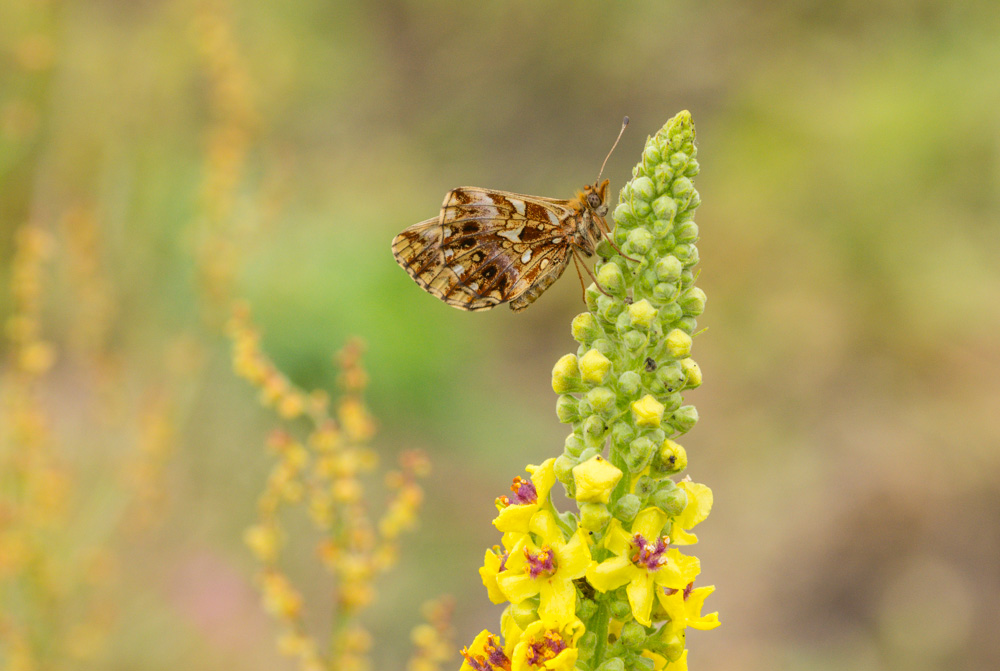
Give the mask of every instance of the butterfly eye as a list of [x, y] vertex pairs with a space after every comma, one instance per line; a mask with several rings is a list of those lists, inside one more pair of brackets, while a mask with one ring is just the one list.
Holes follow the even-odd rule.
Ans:
[[602, 206], [602, 199], [597, 193], [591, 192], [586, 195], [587, 203], [591, 209], [595, 210]]

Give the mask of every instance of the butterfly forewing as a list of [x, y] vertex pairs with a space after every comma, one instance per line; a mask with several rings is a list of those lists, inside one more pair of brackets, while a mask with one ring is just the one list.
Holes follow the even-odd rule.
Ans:
[[578, 231], [581, 208], [578, 201], [564, 201], [471, 187], [461, 187], [447, 193], [439, 217], [409, 227], [393, 239], [393, 252], [397, 261], [422, 288], [454, 307], [471, 311], [486, 310], [509, 300], [514, 311], [522, 310], [563, 273], [569, 261]]

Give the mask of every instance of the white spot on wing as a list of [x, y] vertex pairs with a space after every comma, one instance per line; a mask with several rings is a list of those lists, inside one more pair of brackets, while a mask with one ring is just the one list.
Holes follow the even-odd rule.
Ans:
[[514, 243], [521, 243], [520, 235], [524, 228], [524, 224], [515, 229], [502, 231], [496, 234], [509, 240]]
[[457, 264], [451, 267], [451, 268], [457, 275], [461, 276], [464, 272], [464, 268], [461, 264]]
[[525, 264], [526, 264], [530, 261], [532, 254], [532, 250], [528, 248], [521, 257], [521, 262]]
[[508, 198], [509, 201], [520, 216], [525, 216], [525, 203], [521, 200], [513, 198]]
[[559, 222], [558, 218], [552, 210], [546, 209], [546, 213], [549, 220], [554, 226], [558, 226]]

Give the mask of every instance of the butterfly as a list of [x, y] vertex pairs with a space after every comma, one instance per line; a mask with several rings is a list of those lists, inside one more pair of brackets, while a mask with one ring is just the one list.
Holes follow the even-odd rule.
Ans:
[[[476, 187], [459, 187], [447, 193], [438, 216], [408, 227], [392, 240], [392, 250], [396, 261], [421, 288], [453, 307], [468, 311], [483, 311], [506, 302], [515, 313], [524, 310], [563, 274], [571, 259], [576, 262], [579, 253], [591, 257], [602, 237], [611, 240], [606, 220], [608, 180], [600, 181], [600, 173], [593, 185], [586, 185], [574, 198], [562, 200]], [[629, 123], [626, 116], [621, 130]]]

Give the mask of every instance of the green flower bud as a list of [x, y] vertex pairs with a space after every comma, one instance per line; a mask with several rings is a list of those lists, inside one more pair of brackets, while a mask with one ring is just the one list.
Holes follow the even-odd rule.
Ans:
[[675, 235], [678, 242], [685, 243], [694, 243], [698, 238], [699, 230], [697, 224], [692, 221], [688, 221], [677, 227], [675, 231]]
[[606, 338], [598, 338], [591, 343], [591, 349], [596, 351], [604, 355], [611, 355], [615, 350], [615, 346]]
[[611, 520], [611, 515], [606, 505], [602, 503], [588, 502], [580, 504], [580, 527], [586, 530], [595, 532], [604, 529]]
[[[675, 171], [680, 172], [684, 171], [690, 159], [689, 155], [683, 151], [678, 151], [670, 155], [669, 162], [671, 166]], [[689, 185], [690, 181], [688, 181]]]
[[584, 396], [596, 413], [608, 414], [615, 409], [616, 396], [614, 392], [606, 387], [594, 387]]
[[679, 408], [671, 414], [670, 423], [678, 432], [685, 433], [691, 430], [698, 421], [698, 413], [696, 408], [690, 404]]
[[[652, 292], [653, 298], [659, 302], [666, 303], [673, 299], [677, 289], [676, 284], [669, 282], [662, 282], [655, 285]], [[679, 306], [678, 307], [677, 319], [681, 316]]]
[[553, 369], [552, 374], [552, 386], [554, 391], [559, 394], [563, 394], [574, 391], [581, 391], [583, 387], [577, 362], [577, 357], [572, 354], [566, 354], [558, 360]]
[[694, 265], [690, 260], [695, 253], [695, 247], [688, 243], [675, 245], [671, 253], [687, 267]]
[[[682, 330], [678, 329], [673, 329], [667, 336], [665, 344], [668, 352], [671, 356], [677, 359], [687, 358], [691, 352], [692, 339], [690, 335]], [[583, 379], [587, 379], [585, 373]], [[581, 371], [582, 369], [582, 359], [581, 361]]]
[[681, 389], [685, 379], [685, 373], [682, 365], [678, 362], [670, 362], [672, 363], [661, 365], [656, 371], [656, 379], [660, 381], [669, 392], [673, 392]]
[[633, 484], [634, 494], [641, 500], [643, 500], [653, 493], [657, 487], [657, 481], [647, 475], [643, 475]]
[[584, 621], [589, 620], [597, 611], [598, 605], [594, 600], [586, 598], [578, 599], [576, 613], [578, 618]]
[[647, 635], [645, 627], [634, 620], [623, 625], [619, 640], [627, 649], [634, 650], [640, 650], [645, 642]]
[[598, 301], [600, 297], [604, 295], [599, 291], [594, 283], [591, 283], [585, 291], [585, 299], [588, 310], [592, 313], [598, 312]]
[[674, 178], [674, 172], [667, 163], [660, 163], [654, 170], [654, 176], [657, 185], [666, 185]]
[[654, 442], [645, 436], [641, 436], [631, 442], [629, 446], [629, 450], [625, 458], [626, 463], [631, 473], [639, 473], [649, 465], [654, 453]]
[[684, 172], [685, 175], [689, 177], [694, 177], [698, 174], [700, 170], [700, 166], [696, 158], [691, 158], [688, 162], [688, 164]]
[[653, 222], [651, 231], [656, 239], [663, 240], [668, 235], [672, 233], [673, 227], [672, 221], [665, 219], [658, 219]]
[[615, 598], [609, 602], [609, 610], [613, 618], [620, 621], [630, 621], [632, 617], [631, 607], [624, 589], [615, 590]]
[[687, 493], [682, 489], [675, 486], [671, 488], [659, 489], [651, 498], [650, 503], [664, 511], [669, 516], [673, 517], [681, 514], [686, 506], [688, 500]]
[[632, 180], [631, 185], [632, 192], [635, 198], [641, 199], [647, 201], [652, 200], [655, 194], [655, 187], [653, 181], [648, 177], [643, 176]]
[[579, 401], [571, 395], [564, 395], [559, 397], [556, 410], [557, 416], [560, 422], [569, 424], [580, 420], [580, 416], [578, 408]]
[[619, 227], [628, 228], [634, 227], [637, 221], [637, 217], [630, 203], [623, 198], [616, 207], [613, 213], [613, 219]]
[[611, 370], [611, 362], [606, 356], [596, 349], [591, 349], [579, 359], [578, 365], [584, 382], [591, 384], [602, 384]]
[[628, 351], [633, 352], [637, 352], [646, 346], [648, 342], [648, 336], [640, 331], [634, 330], [630, 330], [623, 334], [623, 342]]
[[623, 421], [619, 421], [612, 427], [612, 439], [616, 447], [624, 448], [635, 438], [635, 430], [630, 422]]
[[652, 248], [654, 241], [653, 237], [649, 230], [642, 226], [638, 226], [629, 232], [626, 242], [625, 252], [631, 255], [645, 255]]
[[672, 255], [668, 255], [659, 259], [656, 264], [656, 272], [659, 280], [666, 282], [675, 282], [680, 278], [683, 271], [683, 264], [678, 258]]
[[556, 458], [553, 466], [556, 478], [562, 483], [566, 484], [572, 481], [572, 469], [577, 465], [577, 461], [571, 457], [564, 454]]
[[615, 322], [615, 327], [618, 333], [622, 334], [631, 329], [631, 317], [628, 311], [626, 310], [619, 314]]
[[658, 471], [668, 474], [679, 473], [686, 469], [688, 461], [686, 450], [678, 443], [672, 440], [668, 439], [663, 441], [658, 452], [656, 461], [655, 463]]
[[686, 358], [679, 362], [682, 370], [686, 379], [685, 388], [690, 389], [696, 388], [702, 384], [702, 373], [698, 364], [692, 358]]
[[597, 308], [596, 312], [608, 322], [614, 322], [618, 315], [624, 310], [624, 306], [622, 302], [606, 295], [601, 295], [597, 300]]
[[537, 608], [538, 604], [535, 599], [527, 599], [517, 604], [512, 604], [508, 607], [512, 618], [517, 625], [523, 630], [528, 628], [532, 623], [538, 620]]
[[612, 657], [600, 664], [594, 671], [625, 671], [625, 661], [619, 657]]
[[626, 524], [631, 523], [638, 513], [641, 505], [641, 500], [634, 494], [631, 493], [623, 495], [614, 505], [613, 515], [617, 519]]
[[657, 219], [665, 220], [672, 223], [678, 211], [677, 202], [671, 197], [665, 195], [658, 198], [652, 202], [652, 210]]
[[584, 422], [583, 429], [584, 439], [587, 445], [591, 447], [595, 445], [595, 441], [602, 439], [607, 428], [603, 419], [597, 415], [590, 415]]
[[574, 339], [582, 344], [587, 344], [604, 333], [596, 323], [593, 315], [589, 312], [585, 312], [577, 315], [572, 322], [572, 334]]
[[590, 447], [588, 446], [580, 455], [578, 458], [578, 464], [584, 463], [592, 459], [597, 456], [601, 453], [600, 449], [596, 447]]
[[701, 202], [700, 194], [696, 191], [694, 191], [691, 196], [688, 202], [687, 206], [689, 211], [693, 211], [695, 209], [700, 206]]
[[693, 287], [684, 292], [678, 301], [685, 314], [693, 316], [698, 316], [704, 312], [707, 297], [704, 291], [697, 287]]
[[691, 316], [686, 316], [676, 321], [677, 328], [689, 333], [694, 333], [697, 328], [697, 320]]
[[682, 310], [678, 303], [674, 302], [670, 302], [660, 307], [659, 312], [660, 323], [664, 325], [664, 327], [668, 327], [677, 321], [682, 318], [683, 314]]
[[594, 413], [593, 409], [586, 397], [582, 397], [579, 401], [577, 408], [580, 415], [582, 418], [588, 417]]
[[679, 392], [676, 391], [672, 393], [669, 393], [665, 396], [661, 397], [664, 405], [665, 413], [670, 413], [680, 408], [683, 398]]
[[564, 451], [570, 456], [578, 457], [585, 448], [584, 444], [580, 437], [575, 433], [570, 433], [564, 441]]
[[614, 294], [621, 294], [625, 287], [624, 276], [620, 267], [615, 263], [606, 263], [602, 265], [597, 274], [597, 281], [605, 290]]
[[618, 379], [618, 387], [620, 395], [627, 397], [633, 397], [637, 396], [641, 388], [641, 377], [639, 373], [630, 370], [623, 373]]
[[655, 165], [661, 162], [661, 155], [657, 146], [653, 143], [649, 143], [644, 147], [642, 162], [643, 166], [650, 165]]

